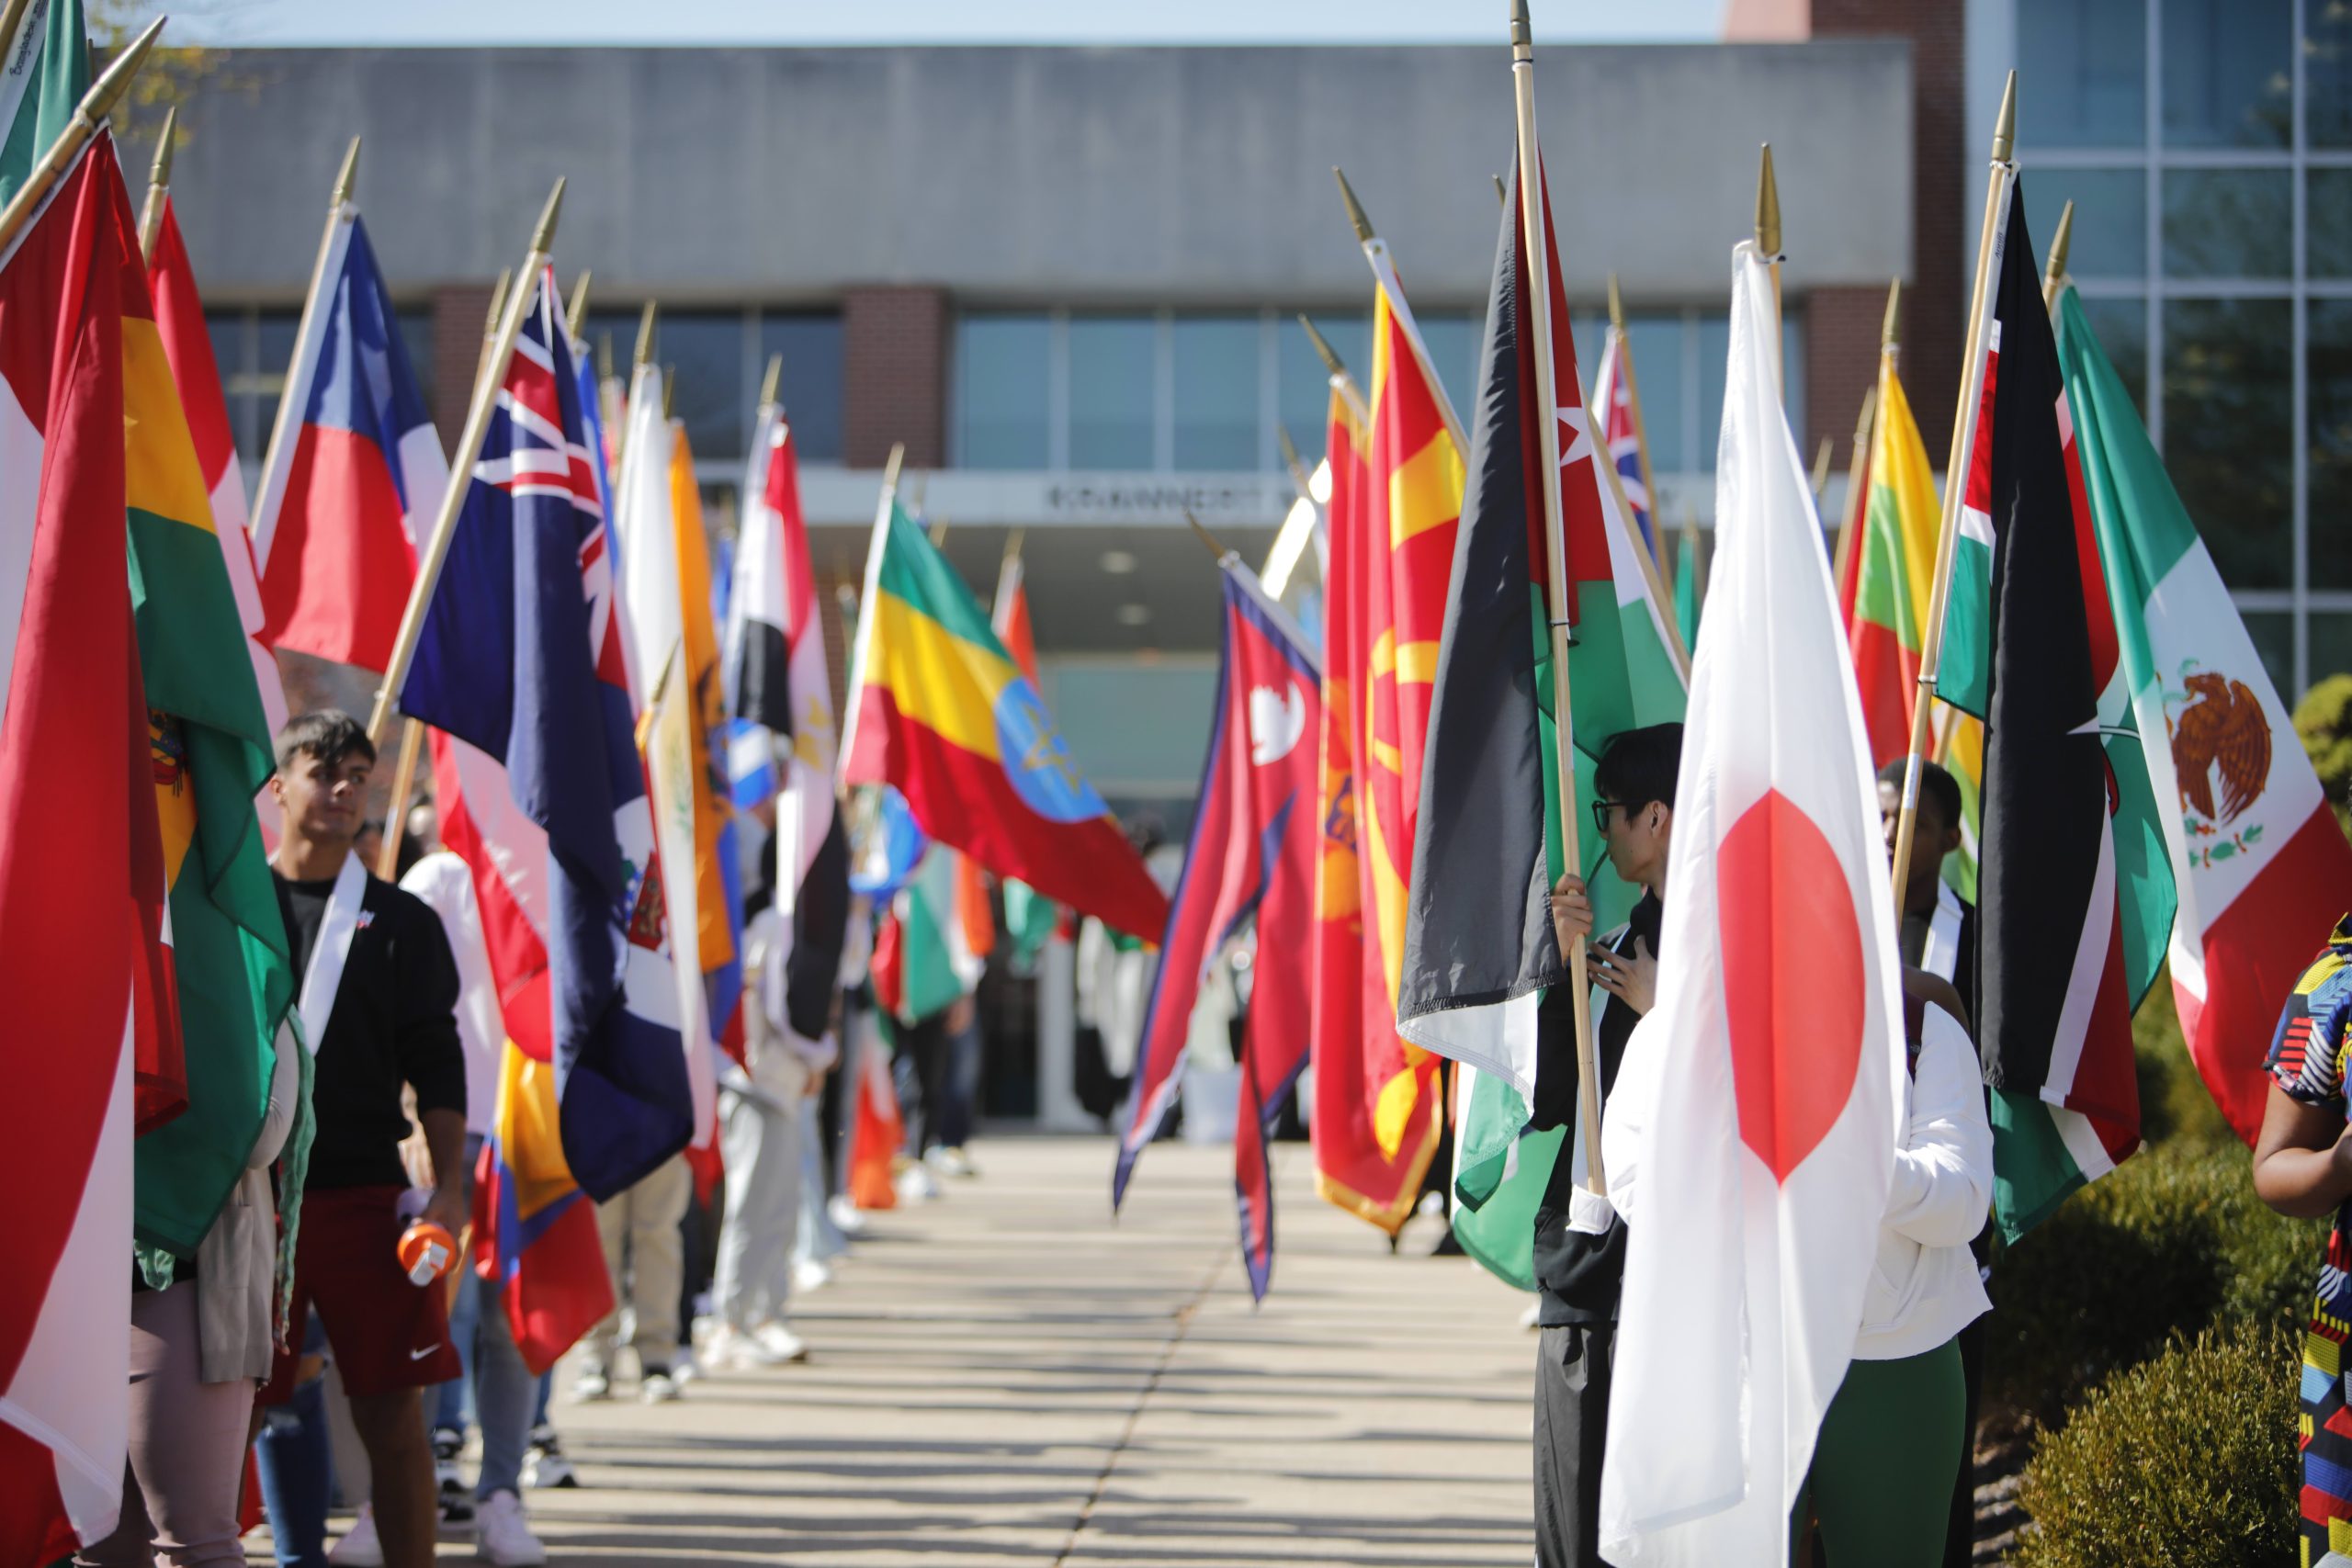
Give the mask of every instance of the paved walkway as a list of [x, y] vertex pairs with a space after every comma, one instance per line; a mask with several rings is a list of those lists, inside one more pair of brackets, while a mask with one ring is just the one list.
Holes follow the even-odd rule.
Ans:
[[[808, 1563], [1221, 1568], [1286, 1562], [1520, 1568], [1532, 1562], [1528, 1445], [1532, 1336], [1516, 1326], [1522, 1299], [1462, 1259], [1428, 1259], [1435, 1225], [1417, 1221], [1398, 1258], [1370, 1228], [1316, 1199], [1305, 1145], [1279, 1145], [1280, 1241], [1272, 1294], [1253, 1311], [1236, 1251], [1229, 1151], [1162, 1144], [1148, 1151], [1118, 1224], [1107, 1215], [1108, 1140], [994, 1139], [976, 1147], [985, 1177], [950, 1184], [941, 1201], [881, 1214], [831, 1286], [805, 1299], [795, 1321], [813, 1350], [808, 1366], [696, 1382], [675, 1405], [561, 1405], [557, 1419], [584, 1486], [531, 1496], [535, 1520], [558, 1564]], [[443, 1559], [468, 1555], [453, 1538]]]

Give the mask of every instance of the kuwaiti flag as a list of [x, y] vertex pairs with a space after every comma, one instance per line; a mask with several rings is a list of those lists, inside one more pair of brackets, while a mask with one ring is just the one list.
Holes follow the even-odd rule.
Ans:
[[1613, 322], [1606, 329], [1602, 355], [1596, 374], [1591, 402], [1602, 419], [1609, 462], [1618, 470], [1620, 485], [1645, 547], [1656, 552], [1659, 549], [1653, 525], [1653, 501], [1645, 481], [1641, 459], [1638, 391], [1632, 367], [1630, 341]]
[[2352, 857], [2290, 720], [2214, 565], [2165, 471], [2121, 381], [2100, 350], [2071, 287], [2060, 298], [2058, 344], [2080, 460], [2120, 647], [2179, 905], [2168, 944], [2174, 993], [2191, 1056], [2233, 1127], [2250, 1143], [2260, 1125], [2267, 1091], [2265, 1020], [2295, 985], [2301, 952], [2352, 902]]
[[1868, 742], [1806, 473], [1781, 406], [1777, 315], [1767, 265], [1751, 241], [1735, 249], [1728, 372], [1718, 463], [1718, 547], [1692, 677], [1654, 1009], [1631, 1049], [1618, 1089], [1646, 1134], [1634, 1170], [1611, 1158], [1611, 1179], [1627, 1178], [1629, 1238], [1600, 1497], [1600, 1550], [1622, 1565], [1784, 1562], [1791, 1509], [1809, 1469], [1819, 1424], [1849, 1363], [1877, 1250], [1903, 1108], [1895, 1089], [1905, 1070], [1895, 925]]
[[881, 500], [869, 555], [851, 680], [842, 776], [849, 784], [890, 784], [902, 792], [924, 833], [969, 855], [1000, 876], [1018, 876], [1040, 892], [1131, 934], [1154, 935], [1165, 927], [1168, 903], [1069, 751], [1034, 685], [1014, 665], [962, 581], [891, 492]]
[[375, 671], [387, 669], [424, 541], [449, 480], [448, 463], [410, 365], [393, 307], [356, 206], [345, 203], [327, 243], [318, 282], [288, 372], [250, 528], [270, 645]]
[[0, 259], [0, 990], [10, 1010], [0, 1050], [9, 1091], [24, 1112], [0, 1148], [0, 1187], [12, 1200], [7, 1288], [0, 1291], [0, 1562], [42, 1563], [106, 1537], [117, 1523], [128, 1439], [127, 1358], [133, 1186], [133, 1007], [152, 1005], [150, 951], [164, 921], [164, 876], [141, 675], [127, 575], [122, 312], [141, 264], [111, 135], [101, 130]]
[[554, 1070], [564, 1159], [580, 1187], [600, 1201], [625, 1190], [680, 1150], [701, 1125], [694, 1074], [710, 1070], [707, 1053], [690, 1055], [680, 1043], [675, 981], [653, 867], [654, 830], [634, 728], [605, 524], [601, 516], [553, 270], [537, 276], [481, 451], [469, 461], [469, 488], [400, 698], [401, 709], [431, 726], [444, 841], [469, 863], [509, 1039]]
[[1301, 631], [1230, 551], [1224, 557], [1224, 637], [1213, 724], [1192, 831], [1145, 1017], [1129, 1119], [1116, 1158], [1112, 1196], [1117, 1209], [1142, 1148], [1161, 1131], [1179, 1090], [1187, 1032], [1201, 980], [1232, 938], [1254, 917], [1261, 955], [1244, 1031], [1235, 1157], [1242, 1253], [1253, 1298], [1262, 1299], [1270, 1280], [1273, 1241], [1272, 1174], [1266, 1146], [1308, 1055], [1311, 991], [1306, 968], [1287, 959], [1310, 934], [1321, 843], [1315, 810], [1319, 791], [1320, 671]]

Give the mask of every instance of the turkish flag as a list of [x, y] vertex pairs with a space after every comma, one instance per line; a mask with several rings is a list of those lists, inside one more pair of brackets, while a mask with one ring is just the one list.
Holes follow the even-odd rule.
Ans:
[[1718, 550], [1693, 668], [1661, 935], [1657, 1007], [1632, 1041], [1608, 1113], [1604, 1163], [1630, 1231], [1601, 1497], [1601, 1546], [1614, 1562], [1781, 1562], [1791, 1506], [1807, 1472], [1820, 1420], [1845, 1373], [1863, 1314], [1897, 1142], [1905, 1049], [1895, 926], [1868, 739], [1810, 489], [1779, 399], [1778, 329], [1766, 265], [1746, 243], [1736, 251], [1727, 388], [1718, 466]]

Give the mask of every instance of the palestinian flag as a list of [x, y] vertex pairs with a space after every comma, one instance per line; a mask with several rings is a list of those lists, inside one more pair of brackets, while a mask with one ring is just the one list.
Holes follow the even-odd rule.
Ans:
[[1978, 639], [1990, 656], [1980, 881], [1979, 1044], [1994, 1100], [1996, 1220], [2011, 1241], [2045, 1218], [2070, 1191], [2107, 1172], [2140, 1143], [2131, 1014], [2159, 967], [2173, 916], [2174, 888], [2075, 449], [2068, 400], [2025, 226], [2022, 189], [2013, 184], [1988, 330], [1993, 345], [1965, 502], [1992, 530], [1989, 635]]
[[2313, 931], [2326, 929], [2352, 901], [2352, 856], [2284, 706], [2208, 552], [2165, 472], [2123, 383], [2100, 350], [2071, 287], [2058, 302], [2058, 346], [2125, 677], [2142, 734], [2165, 739], [2143, 750], [2180, 908], [2169, 946], [2173, 990], [2192, 1059], [2233, 1128], [2250, 1143], [2259, 1126], [2267, 1092], [2264, 1059], [2279, 998], [2292, 991]]
[[[1626, 729], [1681, 717], [1686, 687], [1670, 654], [1662, 608], [1651, 600], [1634, 536], [1607, 522], [1593, 467], [1596, 445], [1578, 398], [1575, 352], [1555, 244], [1548, 250], [1555, 388], [1537, 387], [1516, 184], [1502, 220], [1485, 334], [1468, 481], [1435, 682], [1397, 1008], [1405, 1036], [1464, 1065], [1457, 1098], [1455, 1230], [1465, 1247], [1501, 1277], [1531, 1289], [1533, 1221], [1566, 1129], [1521, 1137], [1535, 1087], [1536, 1014], [1544, 988], [1568, 980], [1548, 916], [1547, 891], [1562, 868], [1560, 781], [1556, 780], [1538, 419], [1558, 418], [1572, 633], [1570, 687], [1577, 764], [1566, 808], [1592, 798], [1590, 766], [1611, 738]], [[1640, 893], [1609, 872], [1599, 835], [1581, 834], [1579, 849], [1601, 931], [1623, 922]]]
[[1849, 621], [1849, 637], [1874, 767], [1905, 757], [1929, 606], [1939, 517], [1934, 475], [1896, 372], [1894, 346], [1881, 348], [1872, 446], [1868, 466], [1868, 494], [1861, 536], [1854, 552], [1854, 600]]
[[1044, 895], [1133, 934], [1156, 937], [1165, 927], [1169, 904], [1070, 753], [1034, 685], [1013, 663], [969, 592], [892, 493], [885, 493], [872, 540], [850, 686], [842, 776], [845, 784], [890, 784], [903, 794], [922, 830], [1001, 876], [1018, 877]]

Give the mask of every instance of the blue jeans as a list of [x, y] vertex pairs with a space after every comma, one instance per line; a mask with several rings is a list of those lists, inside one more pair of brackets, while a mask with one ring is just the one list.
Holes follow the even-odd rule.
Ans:
[[[265, 1507], [271, 1529], [278, 1568], [324, 1568], [327, 1512], [332, 1488], [332, 1460], [322, 1377], [298, 1385], [287, 1404], [264, 1408], [264, 1424], [255, 1444], [256, 1468]], [[306, 1353], [323, 1348], [324, 1339], [314, 1314], [309, 1321], [303, 1347]]]
[[[514, 1342], [503, 1302], [492, 1297], [487, 1301], [469, 1258], [464, 1263], [449, 1326], [463, 1367], [460, 1377], [442, 1384], [426, 1405], [430, 1425], [465, 1430], [469, 1404], [481, 1430], [481, 1460], [476, 1493], [482, 1501], [500, 1490], [519, 1492], [521, 1467], [535, 1411], [537, 1380], [530, 1373]], [[472, 1168], [481, 1140], [479, 1134], [468, 1134], [468, 1169]]]
[[466, 1259], [462, 1270], [462, 1278], [450, 1312], [449, 1331], [462, 1364], [459, 1375], [440, 1385], [425, 1404], [430, 1427], [463, 1432], [474, 1422], [473, 1377], [481, 1304], [478, 1276]]

